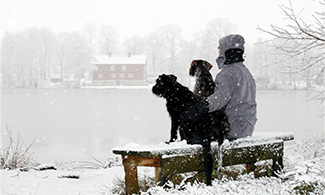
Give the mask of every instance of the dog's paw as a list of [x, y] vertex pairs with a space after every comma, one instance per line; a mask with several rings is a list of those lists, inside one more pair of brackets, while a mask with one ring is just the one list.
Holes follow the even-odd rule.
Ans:
[[167, 142], [164, 143], [168, 144], [172, 143], [176, 141], [176, 139], [171, 139]]

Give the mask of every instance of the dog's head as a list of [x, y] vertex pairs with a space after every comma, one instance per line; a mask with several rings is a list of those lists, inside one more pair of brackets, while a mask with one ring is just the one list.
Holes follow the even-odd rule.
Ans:
[[192, 76], [194, 76], [197, 70], [199, 70], [201, 68], [207, 68], [205, 69], [210, 70], [213, 66], [208, 62], [204, 60], [193, 60], [190, 67], [189, 71], [189, 75]]
[[168, 94], [168, 92], [171, 92], [170, 88], [174, 86], [176, 83], [177, 77], [174, 75], [169, 75], [161, 74], [156, 80], [156, 84], [153, 86], [152, 91], [155, 95], [162, 97], [166, 97]]

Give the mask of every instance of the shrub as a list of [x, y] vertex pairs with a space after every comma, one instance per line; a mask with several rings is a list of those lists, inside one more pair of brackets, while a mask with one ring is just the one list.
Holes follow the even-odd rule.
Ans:
[[302, 180], [303, 181], [297, 181], [295, 184], [291, 193], [294, 194], [324, 194], [324, 191], [325, 187], [324, 183], [323, 183], [319, 181], [314, 181], [310, 182]]
[[32, 153], [31, 154], [30, 150], [32, 146], [35, 142], [35, 140], [30, 144], [26, 147], [22, 140], [22, 138], [19, 134], [18, 132], [17, 137], [16, 139], [15, 139], [9, 126], [7, 124], [6, 129], [5, 133], [4, 131], [4, 136], [2, 139], [3, 147], [5, 147], [1, 149], [0, 156], [0, 169], [9, 169], [24, 168], [33, 166], [37, 166], [38, 164], [35, 160]]

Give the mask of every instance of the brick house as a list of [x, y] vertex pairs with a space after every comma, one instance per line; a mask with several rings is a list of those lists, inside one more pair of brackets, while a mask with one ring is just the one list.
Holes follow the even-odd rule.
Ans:
[[144, 82], [146, 78], [146, 69], [147, 59], [145, 55], [130, 55], [123, 57], [112, 56], [104, 55], [97, 55], [93, 57], [92, 63], [97, 67], [97, 70], [93, 72], [93, 84], [98, 85], [116, 84], [131, 83], [140, 82]]

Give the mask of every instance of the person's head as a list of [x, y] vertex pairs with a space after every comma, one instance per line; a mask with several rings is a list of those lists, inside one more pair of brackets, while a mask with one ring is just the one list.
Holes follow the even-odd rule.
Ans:
[[243, 37], [240, 35], [236, 34], [232, 34], [224, 37], [219, 40], [219, 48], [218, 46], [219, 51], [219, 55], [216, 61], [220, 69], [224, 67], [225, 64], [232, 64], [232, 63], [244, 61], [243, 57], [244, 49], [245, 51], [244, 45], [245, 41]]

